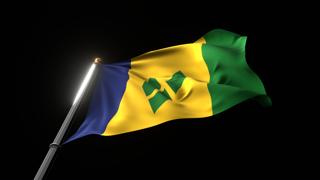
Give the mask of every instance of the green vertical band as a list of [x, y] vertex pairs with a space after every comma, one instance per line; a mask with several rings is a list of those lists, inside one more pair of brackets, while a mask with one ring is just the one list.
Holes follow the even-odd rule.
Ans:
[[234, 33], [223, 30], [217, 29], [207, 33], [204, 37], [207, 43], [202, 45], [202, 55], [207, 65], [210, 75], [210, 80], [208, 86], [212, 101], [212, 109], [214, 114], [219, 113], [237, 104], [250, 98], [254, 98], [265, 105], [271, 105], [271, 101], [267, 96], [262, 82], [259, 78], [249, 67], [246, 62], [245, 55], [245, 50], [246, 38]]

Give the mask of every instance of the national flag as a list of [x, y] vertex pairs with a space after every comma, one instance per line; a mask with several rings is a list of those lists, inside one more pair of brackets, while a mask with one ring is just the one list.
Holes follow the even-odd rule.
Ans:
[[254, 98], [264, 104], [272, 104], [267, 95], [263, 84], [259, 77], [250, 69], [246, 61], [245, 54], [246, 37], [225, 30], [217, 29], [211, 31], [193, 43], [174, 46], [149, 52], [120, 63], [108, 64], [102, 64], [97, 77], [89, 109], [86, 118], [78, 130], [67, 142], [91, 134], [98, 134], [104, 136], [110, 136], [139, 130], [155, 126], [168, 121], [177, 119], [198, 118], [211, 116], [224, 111], [246, 100]]

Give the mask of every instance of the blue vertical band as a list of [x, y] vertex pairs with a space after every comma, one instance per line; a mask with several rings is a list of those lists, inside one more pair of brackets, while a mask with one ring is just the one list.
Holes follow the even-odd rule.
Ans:
[[91, 134], [102, 134], [104, 131], [109, 121], [110, 121], [117, 111], [121, 100], [126, 88], [126, 85], [129, 77], [128, 72], [131, 65], [129, 60], [125, 62], [110, 64], [103, 64], [99, 72], [94, 90], [87, 115], [84, 121], [76, 133], [68, 139], [65, 143], [66, 143], [84, 136]]

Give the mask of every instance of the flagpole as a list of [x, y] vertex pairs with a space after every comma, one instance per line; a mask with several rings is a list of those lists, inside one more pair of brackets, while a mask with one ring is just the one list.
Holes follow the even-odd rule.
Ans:
[[100, 64], [101, 63], [101, 59], [100, 58], [96, 58], [94, 62], [90, 68], [81, 85], [76, 96], [72, 106], [69, 111], [64, 121], [53, 142], [49, 145], [49, 149], [39, 169], [38, 170], [34, 180], [42, 180], [54, 156], [57, 150], [60, 146], [62, 140], [66, 132], [75, 113], [80, 104], [80, 103], [91, 80], [95, 70], [96, 66]]

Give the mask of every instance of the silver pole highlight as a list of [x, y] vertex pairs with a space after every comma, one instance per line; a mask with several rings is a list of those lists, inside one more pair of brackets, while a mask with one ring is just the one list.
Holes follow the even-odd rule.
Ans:
[[96, 58], [94, 62], [91, 66], [80, 87], [74, 100], [73, 104], [68, 113], [62, 125], [53, 142], [53, 143], [50, 144], [49, 149], [46, 156], [43, 161], [34, 179], [35, 180], [42, 180], [55, 154], [62, 140], [77, 109], [78, 108], [81, 101], [90, 81], [91, 80], [97, 65], [101, 62], [101, 58]]

